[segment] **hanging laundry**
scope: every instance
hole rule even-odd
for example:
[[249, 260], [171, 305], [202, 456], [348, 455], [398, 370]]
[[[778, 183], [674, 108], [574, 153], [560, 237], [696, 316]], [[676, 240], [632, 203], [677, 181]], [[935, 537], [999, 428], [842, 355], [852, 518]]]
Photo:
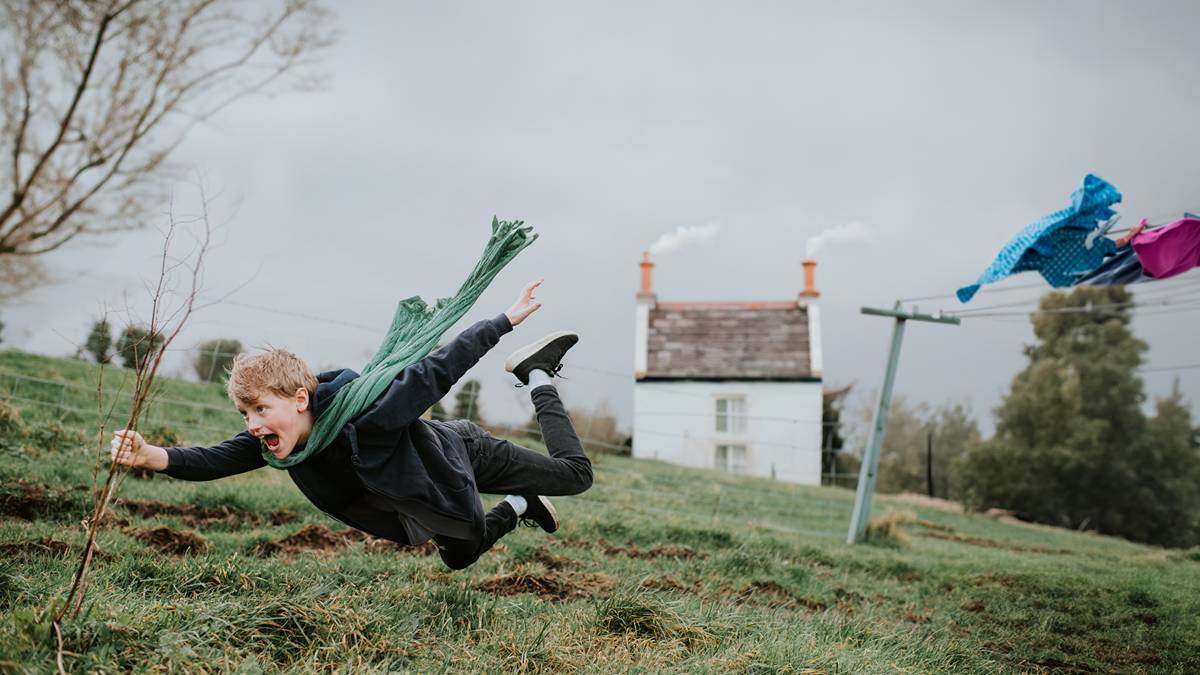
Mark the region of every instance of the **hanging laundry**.
[[1154, 280], [1145, 273], [1143, 267], [1137, 255], [1131, 245], [1119, 249], [1096, 269], [1080, 278], [1075, 285], [1105, 286], [1124, 285]]
[[973, 297], [982, 284], [996, 282], [1016, 273], [1026, 271], [1037, 271], [1055, 288], [1071, 286], [1082, 274], [1086, 274], [1101, 266], [1106, 258], [1116, 251], [1115, 243], [1106, 237], [1097, 238], [1089, 249], [1085, 244], [1088, 234], [1097, 228], [1097, 224], [1113, 217], [1115, 213], [1109, 206], [1122, 200], [1121, 194], [1116, 188], [1099, 177], [1089, 174], [1071, 196], [1071, 206], [1048, 215], [1029, 225], [1005, 245], [996, 258], [975, 283], [958, 289], [957, 298], [965, 304]]
[[1161, 227], [1140, 233], [1132, 239], [1132, 247], [1146, 274], [1153, 279], [1162, 279], [1178, 275], [1200, 265], [1200, 218], [1186, 217]]

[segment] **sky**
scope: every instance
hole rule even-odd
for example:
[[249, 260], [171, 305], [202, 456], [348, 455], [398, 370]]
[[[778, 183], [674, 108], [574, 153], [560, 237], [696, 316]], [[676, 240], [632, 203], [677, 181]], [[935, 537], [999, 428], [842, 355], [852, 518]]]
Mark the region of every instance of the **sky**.
[[[204, 339], [224, 337], [291, 348], [316, 367], [361, 367], [375, 350], [399, 298], [451, 296], [481, 254], [492, 216], [527, 221], [541, 237], [499, 276], [459, 326], [504, 312], [526, 281], [544, 276], [543, 307], [469, 374], [482, 382], [484, 416], [503, 423], [527, 420], [532, 406], [502, 370], [505, 354], [551, 330], [574, 329], [582, 336], [567, 363], [561, 390], [570, 408], [611, 407], [627, 430], [632, 423], [633, 318], [641, 252], [676, 228], [705, 226], [716, 234], [655, 257], [654, 284], [659, 300], [792, 300], [802, 288], [801, 262], [809, 238], [853, 222], [871, 233], [870, 241], [827, 242], [817, 254], [826, 386], [854, 385], [852, 405], [866, 405], [882, 378], [891, 322], [859, 312], [914, 297], [920, 312], [959, 309], [952, 291], [975, 280], [1005, 242], [1026, 224], [1065, 205], [1085, 175], [1094, 172], [1123, 191], [1123, 224], [1200, 209], [1199, 52], [1187, 27], [1200, 21], [1200, 5], [1188, 2], [784, 2], [690, 3], [338, 3], [333, 22], [340, 39], [319, 60], [326, 81], [322, 90], [244, 99], [190, 134], [173, 159], [191, 173], [174, 187], [178, 212], [195, 211], [197, 177], [203, 177], [219, 237], [205, 265], [205, 298], [222, 300], [193, 316], [166, 365], [168, 373], [188, 374], [188, 350]], [[74, 242], [45, 259], [57, 281], [3, 308], [5, 345], [58, 356], [73, 353], [105, 307], [120, 321], [149, 314], [145, 283], [156, 279], [163, 218], [142, 232]], [[1033, 336], [1026, 316], [966, 319], [961, 326], [911, 324], [906, 334], [895, 392], [913, 401], [968, 403], [986, 432]], [[1137, 310], [1133, 332], [1147, 342], [1146, 403], [1170, 392], [1174, 378], [1189, 401], [1200, 401], [1200, 368], [1196, 346], [1200, 309], [1177, 305], [1200, 289], [1200, 273], [1136, 291], [1156, 303]], [[1023, 274], [981, 292], [968, 307], [1035, 301], [1046, 289], [1039, 276]]]

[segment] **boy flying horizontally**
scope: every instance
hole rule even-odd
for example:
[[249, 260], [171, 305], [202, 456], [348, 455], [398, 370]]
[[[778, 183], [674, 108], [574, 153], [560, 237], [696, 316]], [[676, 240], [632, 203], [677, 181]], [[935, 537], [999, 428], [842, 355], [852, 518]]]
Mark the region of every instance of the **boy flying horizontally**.
[[[468, 420], [427, 421], [419, 417], [436, 402], [504, 335], [542, 306], [533, 299], [540, 280], [529, 283], [506, 313], [472, 325], [439, 350], [401, 370], [377, 398], [342, 428], [339, 435], [324, 449], [287, 468], [294, 483], [316, 507], [340, 521], [378, 537], [412, 546], [433, 539], [445, 564], [456, 570], [468, 567], [521, 520], [531, 521], [549, 533], [558, 529], [557, 515], [546, 495], [574, 495], [590, 488], [593, 471], [551, 379], [559, 372], [563, 355], [579, 340], [574, 332], [553, 333], [514, 352], [504, 364], [530, 391], [549, 457], [494, 437]], [[315, 422], [341, 388], [359, 376], [348, 368], [314, 375], [305, 363], [286, 350], [273, 349], [256, 356], [239, 355], [233, 364], [226, 390], [246, 422], [246, 431], [213, 447], [163, 448], [147, 444], [137, 431], [116, 431], [110, 450], [114, 462], [150, 469], [184, 480], [211, 480], [264, 467], [263, 447], [280, 461], [302, 450]], [[509, 494], [485, 515], [479, 493]]]

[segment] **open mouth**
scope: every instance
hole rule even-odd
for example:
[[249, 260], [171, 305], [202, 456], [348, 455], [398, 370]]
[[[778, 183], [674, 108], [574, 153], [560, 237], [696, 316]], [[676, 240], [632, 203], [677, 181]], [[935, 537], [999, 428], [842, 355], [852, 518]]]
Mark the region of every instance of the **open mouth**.
[[263, 441], [271, 452], [276, 452], [280, 446], [280, 438], [275, 434], [268, 434], [263, 437]]

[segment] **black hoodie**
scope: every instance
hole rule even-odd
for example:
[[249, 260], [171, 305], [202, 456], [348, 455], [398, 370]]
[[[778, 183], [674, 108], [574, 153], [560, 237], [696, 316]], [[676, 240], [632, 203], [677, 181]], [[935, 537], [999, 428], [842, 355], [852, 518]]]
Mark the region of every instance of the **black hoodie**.
[[[353, 527], [402, 544], [420, 544], [436, 533], [462, 539], [477, 539], [483, 531], [483, 510], [464, 441], [444, 424], [422, 420], [419, 416], [448, 393], [451, 387], [513, 327], [504, 314], [472, 325], [441, 349], [401, 371], [374, 403], [352, 420], [324, 450], [287, 470], [300, 491], [319, 509]], [[213, 447], [167, 448], [168, 466], [163, 473], [176, 478], [202, 482], [265, 467], [260, 441], [247, 431]], [[313, 415], [319, 417], [338, 389], [358, 376], [354, 371], [346, 369], [318, 374], [318, 385], [313, 397]]]

